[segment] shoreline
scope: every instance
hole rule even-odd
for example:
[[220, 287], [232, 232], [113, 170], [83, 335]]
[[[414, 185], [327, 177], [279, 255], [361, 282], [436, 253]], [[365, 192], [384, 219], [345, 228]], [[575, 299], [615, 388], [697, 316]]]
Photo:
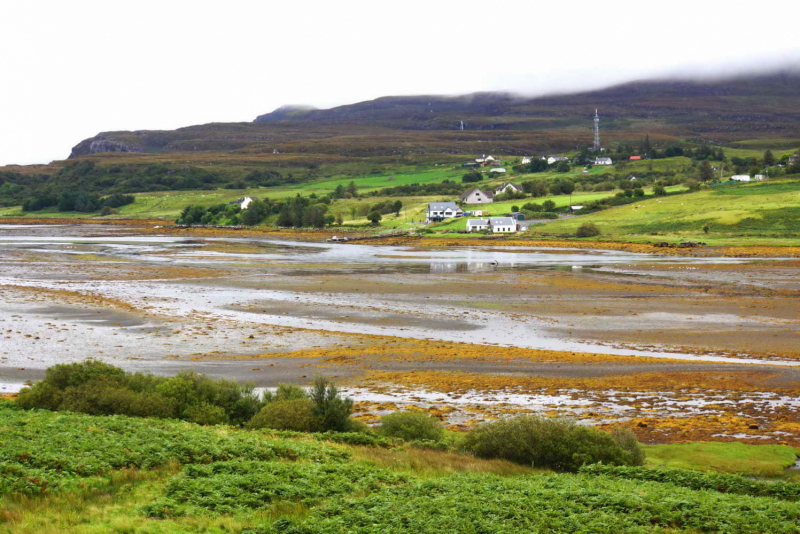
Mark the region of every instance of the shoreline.
[[261, 237], [314, 242], [323, 242], [330, 237], [345, 234], [353, 239], [347, 244], [360, 244], [360, 239], [367, 238], [370, 245], [412, 246], [424, 248], [463, 247], [477, 246], [522, 247], [607, 250], [647, 254], [693, 257], [772, 258], [800, 258], [800, 245], [727, 245], [680, 248], [663, 247], [652, 243], [637, 243], [621, 241], [590, 241], [561, 238], [555, 239], [486, 236], [482, 237], [454, 238], [442, 236], [392, 236], [382, 237], [376, 234], [355, 229], [342, 228], [313, 230], [294, 229], [226, 228], [208, 228], [178, 227], [172, 222], [159, 219], [85, 218], [78, 219], [60, 218], [0, 218], [0, 224], [29, 226], [70, 225], [126, 226], [135, 228], [142, 233], [152, 234], [181, 235], [201, 237]]

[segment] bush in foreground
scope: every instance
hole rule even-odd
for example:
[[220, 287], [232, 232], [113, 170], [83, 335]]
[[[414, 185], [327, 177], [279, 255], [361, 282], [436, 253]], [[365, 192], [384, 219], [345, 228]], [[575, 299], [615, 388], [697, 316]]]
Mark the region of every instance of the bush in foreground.
[[596, 224], [590, 223], [584, 223], [577, 229], [576, 233], [576, 237], [582, 238], [585, 237], [592, 237], [600, 235], [600, 230]]
[[247, 428], [256, 429], [265, 428], [277, 430], [288, 430], [302, 432], [316, 432], [322, 430], [321, 420], [313, 414], [313, 402], [306, 397], [287, 400], [277, 400], [269, 403], [246, 424]]
[[221, 423], [244, 424], [262, 408], [262, 401], [251, 386], [225, 380], [214, 379], [192, 372], [184, 372], [172, 377], [157, 377], [150, 374], [129, 373], [111, 365], [96, 361], [89, 361], [75, 364], [60, 364], [47, 369], [43, 380], [21, 391], [17, 400], [18, 405], [26, 409], [35, 408], [86, 413], [94, 415], [127, 415], [145, 417], [172, 418], [205, 424], [217, 424]]
[[571, 472], [577, 471], [582, 465], [600, 462], [615, 465], [641, 465], [645, 456], [630, 430], [618, 430], [612, 434], [590, 427], [579, 425], [569, 419], [556, 419], [534, 416], [519, 416], [480, 425], [466, 435], [461, 447], [479, 457], [505, 459], [520, 464]]
[[443, 429], [438, 419], [423, 413], [407, 412], [396, 412], [382, 417], [378, 433], [384, 436], [402, 439], [406, 441], [425, 440], [435, 442], [441, 441], [443, 434]]

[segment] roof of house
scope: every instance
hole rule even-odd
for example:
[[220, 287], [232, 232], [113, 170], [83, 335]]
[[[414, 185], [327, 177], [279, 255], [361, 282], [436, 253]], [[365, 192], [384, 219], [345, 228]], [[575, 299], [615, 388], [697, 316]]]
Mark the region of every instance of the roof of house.
[[492, 226], [515, 225], [516, 221], [510, 217], [500, 217], [498, 218], [490, 218], [490, 222]]
[[488, 226], [489, 224], [489, 220], [487, 219], [468, 219], [467, 222], [467, 226], [472, 226], [479, 225]]
[[490, 191], [486, 191], [476, 188], [472, 188], [461, 195], [460, 199], [464, 200], [470, 196], [473, 192], [478, 192], [482, 194], [488, 198], [493, 198], [494, 194]]
[[641, 160], [641, 156], [630, 156], [629, 160], [633, 161], [634, 160]]
[[595, 162], [610, 162], [612, 161], [610, 157], [600, 157], [595, 159]]
[[449, 208], [449, 209], [456, 210], [460, 209], [455, 202], [449, 201], [451, 202], [431, 202], [428, 207], [428, 211], [444, 211]]
[[508, 187], [511, 186], [520, 191], [524, 188], [519, 184], [507, 183], [503, 183], [503, 184], [497, 187], [496, 190], [497, 192], [504, 190]]

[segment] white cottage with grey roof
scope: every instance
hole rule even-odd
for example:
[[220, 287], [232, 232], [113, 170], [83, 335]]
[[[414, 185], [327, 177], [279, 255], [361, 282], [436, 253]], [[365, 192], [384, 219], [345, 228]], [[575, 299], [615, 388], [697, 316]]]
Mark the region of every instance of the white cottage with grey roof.
[[456, 203], [451, 201], [452, 202], [435, 202], [429, 203], [427, 212], [426, 221], [427, 223], [435, 222], [439, 222], [445, 219], [450, 218], [459, 217], [463, 215], [463, 211]]
[[517, 231], [517, 223], [513, 218], [509, 217], [500, 217], [498, 218], [490, 218], [489, 222], [493, 233], [513, 233]]
[[490, 221], [487, 219], [468, 219], [467, 222], [466, 228], [468, 232], [480, 231], [485, 230], [489, 228]]

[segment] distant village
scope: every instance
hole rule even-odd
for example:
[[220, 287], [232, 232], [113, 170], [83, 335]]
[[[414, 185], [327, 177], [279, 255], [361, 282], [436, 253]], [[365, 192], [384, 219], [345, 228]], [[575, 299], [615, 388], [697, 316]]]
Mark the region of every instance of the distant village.
[[[463, 217], [480, 217], [478, 218], [468, 218], [466, 226], [466, 232], [487, 232], [502, 234], [513, 233], [527, 230], [530, 225], [540, 221], [532, 220], [526, 220], [525, 214], [521, 212], [513, 212], [501, 217], [493, 217], [485, 216], [485, 209], [465, 210], [456, 202], [432, 202], [428, 204], [426, 215], [426, 224], [445, 221], [447, 219]], [[492, 190], [476, 188], [469, 189], [460, 196], [460, 205], [477, 205], [493, 203], [498, 195], [513, 193], [525, 194], [522, 184], [504, 182]], [[506, 169], [502, 165], [500, 161], [490, 155], [485, 155], [473, 161], [462, 164], [462, 168], [474, 168], [489, 167], [489, 174], [501, 175], [506, 173]], [[564, 156], [551, 156], [540, 158], [549, 166], [556, 165], [561, 162], [569, 163], [569, 158]], [[612, 157], [599, 157], [593, 160], [593, 165], [613, 165]], [[532, 163], [533, 157], [522, 157], [520, 164], [525, 165]], [[583, 206], [570, 206], [570, 212], [580, 211]], [[641, 159], [637, 155], [630, 159]]]

